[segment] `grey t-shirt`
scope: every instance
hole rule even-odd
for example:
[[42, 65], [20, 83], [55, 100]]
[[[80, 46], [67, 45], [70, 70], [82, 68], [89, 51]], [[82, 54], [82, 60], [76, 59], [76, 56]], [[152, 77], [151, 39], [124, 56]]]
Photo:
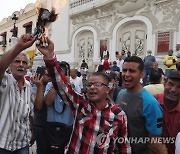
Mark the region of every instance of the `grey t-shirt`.
[[150, 69], [154, 61], [155, 62], [156, 61], [154, 56], [149, 55], [145, 57], [144, 60], [144, 69]]
[[[135, 142], [131, 142], [132, 152], [140, 154], [148, 154], [148, 143], [144, 142], [145, 138], [147, 138], [149, 134], [156, 135], [160, 135], [162, 132], [162, 110], [159, 104], [155, 98], [147, 91], [147, 90], [143, 89], [139, 92], [129, 93], [125, 90], [121, 90], [116, 101], [125, 112], [127, 116], [128, 122], [128, 135], [132, 141], [133, 138]], [[143, 143], [141, 142], [138, 143], [138, 141], [142, 141], [143, 140]]]

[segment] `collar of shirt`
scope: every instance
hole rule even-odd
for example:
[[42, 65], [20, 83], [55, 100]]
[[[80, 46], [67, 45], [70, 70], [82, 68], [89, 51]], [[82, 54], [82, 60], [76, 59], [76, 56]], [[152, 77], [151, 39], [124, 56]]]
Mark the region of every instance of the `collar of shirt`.
[[107, 103], [106, 106], [102, 107], [100, 108], [102, 109], [97, 109], [93, 103], [91, 102], [89, 102], [95, 109], [100, 110], [101, 110], [101, 111], [106, 109], [111, 108], [114, 103], [108, 98], [106, 98]]
[[[25, 86], [28, 85], [31, 83], [25, 79], [25, 76], [24, 78], [24, 83], [23, 88], [27, 87]], [[17, 81], [12, 74], [10, 74], [12, 77], [13, 82], [17, 84], [18, 86], [18, 82]]]
[[172, 108], [174, 109], [168, 110], [165, 104], [164, 103], [164, 94], [160, 103], [163, 109], [164, 110], [169, 113], [172, 112], [180, 112], [180, 100], [179, 103], [175, 106], [177, 107]]

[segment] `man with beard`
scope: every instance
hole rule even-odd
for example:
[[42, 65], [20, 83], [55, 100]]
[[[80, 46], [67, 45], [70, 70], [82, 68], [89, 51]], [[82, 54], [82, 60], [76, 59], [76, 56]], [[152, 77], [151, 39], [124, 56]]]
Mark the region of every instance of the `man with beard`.
[[48, 38], [48, 47], [45, 48], [38, 45], [36, 46], [44, 56], [45, 63], [52, 80], [55, 89], [60, 96], [63, 100], [71, 109], [75, 118], [74, 126], [70, 141], [66, 149], [66, 153], [98, 153], [100, 154], [105, 153], [110, 154], [119, 153], [126, 154], [131, 152], [131, 149], [128, 143], [123, 142], [123, 143], [116, 142], [116, 138], [127, 138], [127, 125], [126, 116], [124, 112], [115, 104], [108, 98], [109, 90], [108, 86], [109, 82], [109, 78], [105, 74], [96, 72], [90, 76], [88, 81], [87, 88], [87, 97], [80, 94], [74, 91], [74, 90], [68, 82], [61, 68], [58, 64], [56, 56], [54, 54], [54, 44]]
[[[7, 153], [18, 154], [29, 154], [29, 146], [31, 133], [29, 129], [32, 129], [32, 123], [30, 128], [30, 125], [33, 107], [33, 98], [31, 86], [29, 82], [24, 78], [27, 72], [26, 70], [28, 66], [28, 59], [25, 53], [19, 53], [27, 48], [31, 46], [35, 41], [30, 34], [25, 34], [20, 37], [16, 45], [11, 49], [1, 58], [0, 63], [0, 153], [7, 154]], [[6, 74], [6, 70], [9, 66], [12, 74]]]
[[[145, 137], [150, 139], [155, 138], [161, 135], [162, 131], [162, 110], [159, 104], [155, 98], [146, 90], [143, 88], [141, 82], [140, 84], [140, 80], [144, 75], [144, 64], [141, 58], [136, 56], [132, 56], [126, 58], [123, 64], [122, 71], [122, 77], [123, 85], [125, 89], [120, 91], [116, 100], [116, 103], [120, 105], [120, 107], [124, 110], [127, 115], [128, 123], [128, 134], [129, 136], [133, 154], [148, 154], [150, 151], [148, 147], [148, 142], [142, 142], [138, 143], [139, 140], [144, 141]], [[156, 149], [162, 154], [166, 153], [165, 145], [161, 144], [149, 144], [150, 149]]]
[[[162, 124], [163, 132], [163, 137], [170, 137], [175, 138], [180, 130], [180, 72], [176, 71], [172, 71], [168, 78], [167, 79], [164, 84], [164, 93], [155, 95], [155, 97], [159, 102], [163, 109], [163, 126]], [[175, 152], [175, 146], [174, 142], [172, 143], [167, 143], [166, 145], [168, 150], [168, 154], [174, 154]]]

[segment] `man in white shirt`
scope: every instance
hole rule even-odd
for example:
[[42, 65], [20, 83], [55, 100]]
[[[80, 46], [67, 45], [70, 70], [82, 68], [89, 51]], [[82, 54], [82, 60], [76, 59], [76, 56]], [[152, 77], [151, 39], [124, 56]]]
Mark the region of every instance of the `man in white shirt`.
[[121, 54], [118, 54], [117, 57], [119, 59], [116, 60], [117, 64], [117, 65], [120, 69], [119, 78], [119, 85], [121, 88], [122, 84], [122, 80], [121, 76], [122, 72], [122, 68], [124, 61]]
[[82, 88], [83, 88], [82, 78], [77, 76], [77, 69], [71, 69], [70, 72], [70, 80], [71, 84], [73, 84], [76, 91], [80, 93]]
[[180, 44], [177, 44], [176, 46], [176, 50], [173, 52], [173, 56], [174, 55], [178, 58], [180, 58]]
[[177, 50], [173, 51], [173, 56], [174, 54], [177, 58], [177, 64], [180, 63], [180, 44], [178, 44], [176, 45], [176, 49]]
[[[30, 83], [24, 78], [27, 72], [26, 70], [28, 67], [28, 59], [25, 53], [20, 53], [25, 49], [29, 47], [34, 43], [35, 39], [29, 34], [24, 34], [19, 38], [17, 42], [12, 49], [11, 49], [1, 58], [0, 63], [0, 103], [0, 153], [25, 154], [29, 154], [29, 144], [34, 142], [30, 142], [30, 138], [32, 131], [32, 119], [33, 103], [33, 99], [34, 99]], [[4, 71], [9, 67], [12, 73], [13, 74], [9, 74]]]
[[121, 54], [118, 54], [117, 57], [119, 59], [116, 60], [117, 64], [117, 65], [120, 69], [120, 72], [122, 72], [122, 66], [124, 62], [124, 61]]

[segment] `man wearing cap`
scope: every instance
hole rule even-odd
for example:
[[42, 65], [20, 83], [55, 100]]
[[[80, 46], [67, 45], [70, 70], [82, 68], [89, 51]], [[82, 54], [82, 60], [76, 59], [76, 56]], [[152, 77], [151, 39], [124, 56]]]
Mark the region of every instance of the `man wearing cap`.
[[[175, 138], [180, 130], [180, 72], [176, 71], [172, 71], [172, 72], [168, 77], [164, 84], [164, 92], [165, 93], [161, 94], [154, 95], [162, 107], [163, 109], [163, 124], [162, 129], [163, 127], [163, 134], [162, 132], [163, 137], [168, 137], [172, 139], [173, 136], [175, 140]], [[175, 152], [175, 145], [173, 140], [170, 140], [173, 142], [167, 143], [166, 142], [166, 146], [168, 150], [168, 154], [174, 154]]]

